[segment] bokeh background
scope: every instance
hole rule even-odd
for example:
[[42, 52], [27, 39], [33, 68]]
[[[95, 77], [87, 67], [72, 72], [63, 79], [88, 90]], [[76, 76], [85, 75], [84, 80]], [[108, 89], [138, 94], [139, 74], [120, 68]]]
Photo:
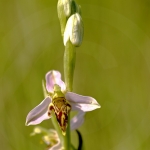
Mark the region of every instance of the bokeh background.
[[[123, 1], [113, 0], [107, 0], [103, 1], [99, 0], [77, 0], [77, 3], [81, 5], [82, 11], [82, 16], [84, 23], [84, 39], [80, 48], [77, 48], [77, 56], [74, 80], [74, 92], [84, 95], [94, 96], [102, 106], [102, 108], [86, 114], [85, 122], [80, 129], [83, 137], [85, 150], [149, 150], [150, 148], [150, 62], [150, 0], [129, 0]], [[44, 146], [40, 144], [40, 139], [36, 137], [29, 137], [33, 129], [33, 126], [25, 127], [25, 119], [28, 112], [43, 100], [43, 96], [41, 82], [44, 77], [46, 72], [52, 69], [58, 70], [63, 73], [63, 56], [64, 48], [60, 32], [60, 28], [56, 8], [57, 0], [0, 0], [0, 150], [43, 150]], [[50, 120], [42, 122], [41, 126], [48, 128], [53, 128]], [[75, 133], [72, 136], [72, 141], [75, 145], [77, 141]]]

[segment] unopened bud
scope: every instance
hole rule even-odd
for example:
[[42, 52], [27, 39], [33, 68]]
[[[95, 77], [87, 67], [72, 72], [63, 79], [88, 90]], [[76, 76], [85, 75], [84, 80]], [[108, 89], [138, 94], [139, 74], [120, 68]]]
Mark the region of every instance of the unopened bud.
[[83, 22], [81, 17], [79, 13], [76, 13], [71, 16], [70, 17], [67, 22], [66, 27], [64, 33], [64, 45], [66, 46], [67, 41], [70, 39], [71, 43], [75, 46], [80, 46], [82, 42], [83, 36]]
[[60, 22], [61, 32], [62, 36], [63, 36], [66, 24], [67, 19], [66, 15], [64, 11], [64, 5], [62, 0], [58, 0], [57, 7], [58, 17]]
[[64, 8], [64, 12], [67, 18], [68, 17], [71, 15], [71, 0], [62, 0], [62, 1]]

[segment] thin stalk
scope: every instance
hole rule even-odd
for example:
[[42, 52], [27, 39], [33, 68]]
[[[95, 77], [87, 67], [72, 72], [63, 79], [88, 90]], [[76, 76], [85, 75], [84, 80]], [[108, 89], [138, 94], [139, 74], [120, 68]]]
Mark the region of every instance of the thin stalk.
[[[73, 89], [73, 77], [75, 65], [75, 61], [76, 55], [75, 48], [70, 41], [71, 40], [69, 40], [66, 45], [64, 55], [64, 75], [66, 87], [67, 91], [72, 91]], [[68, 115], [68, 125], [65, 138], [64, 139], [64, 146], [66, 149], [64, 150], [70, 150], [71, 146], [71, 142], [70, 129], [70, 115]]]
[[75, 48], [70, 41], [69, 39], [68, 41], [65, 48], [64, 57], [64, 76], [67, 89], [67, 91], [72, 91], [73, 89], [73, 77], [75, 65], [76, 53]]
[[57, 132], [62, 144], [63, 144], [64, 140], [64, 135], [63, 137], [62, 132], [59, 125], [54, 112], [53, 110], [51, 113], [52, 116], [51, 119], [54, 126]]
[[68, 124], [65, 137], [64, 138], [64, 146], [65, 150], [70, 150], [71, 145], [71, 141], [70, 130], [70, 113], [68, 116]]

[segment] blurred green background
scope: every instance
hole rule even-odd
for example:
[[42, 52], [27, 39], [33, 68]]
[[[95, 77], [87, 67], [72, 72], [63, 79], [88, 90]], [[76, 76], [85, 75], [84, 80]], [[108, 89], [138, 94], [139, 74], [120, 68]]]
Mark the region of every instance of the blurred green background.
[[[102, 108], [86, 114], [85, 122], [80, 129], [83, 137], [85, 150], [150, 150], [150, 86], [150, 0], [125, 0], [127, 1], [107, 0], [103, 1], [97, 0], [77, 0], [77, 3], [81, 5], [82, 9], [82, 16], [84, 23], [84, 28], [85, 32], [83, 42], [80, 48], [77, 48], [77, 56], [74, 80], [74, 92], [84, 95], [88, 95], [94, 97], [101, 104]], [[0, 120], [0, 150], [43, 150], [44, 146], [40, 145], [39, 138], [29, 136], [33, 129], [33, 126], [25, 127], [25, 119], [28, 112], [43, 100], [43, 96], [41, 82], [44, 77], [46, 72], [52, 69], [58, 70], [63, 73], [63, 56], [64, 48], [60, 32], [60, 28], [56, 8], [57, 0], [0, 0]], [[42, 122], [41, 126], [48, 128], [53, 127], [50, 120]], [[72, 140], [75, 145], [76, 138], [73, 133]]]

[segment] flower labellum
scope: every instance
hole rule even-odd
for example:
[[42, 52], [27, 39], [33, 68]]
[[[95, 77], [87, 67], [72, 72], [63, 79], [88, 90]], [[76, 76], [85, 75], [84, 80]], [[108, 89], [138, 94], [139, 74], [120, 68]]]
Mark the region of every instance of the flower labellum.
[[68, 122], [68, 115], [71, 109], [71, 105], [66, 101], [65, 96], [61, 91], [61, 89], [59, 85], [55, 84], [54, 87], [54, 93], [52, 97], [52, 102], [49, 106], [49, 108], [48, 115], [50, 116], [52, 110], [54, 111], [58, 122], [62, 131], [63, 135], [65, 135], [66, 130]]

